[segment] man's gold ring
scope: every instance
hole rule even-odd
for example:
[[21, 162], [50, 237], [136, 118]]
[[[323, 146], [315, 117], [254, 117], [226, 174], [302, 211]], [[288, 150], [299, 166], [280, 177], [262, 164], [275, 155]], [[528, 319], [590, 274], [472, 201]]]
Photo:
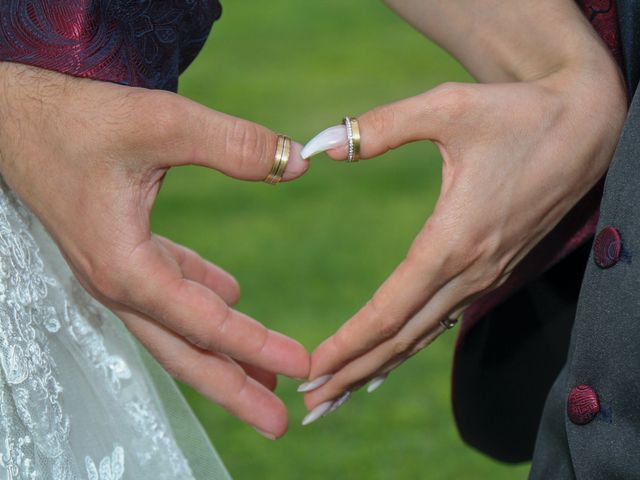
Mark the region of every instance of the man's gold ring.
[[291, 139], [284, 135], [278, 135], [278, 140], [274, 159], [274, 163], [269, 173], [263, 182], [273, 185], [278, 184], [282, 179], [283, 174], [286, 168], [287, 162], [288, 162], [291, 149]]

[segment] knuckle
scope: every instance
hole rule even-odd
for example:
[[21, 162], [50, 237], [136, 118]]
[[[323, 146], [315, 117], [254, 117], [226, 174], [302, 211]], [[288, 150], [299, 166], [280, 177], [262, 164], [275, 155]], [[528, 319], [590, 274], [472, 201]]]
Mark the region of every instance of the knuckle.
[[390, 105], [385, 105], [376, 108], [369, 112], [368, 126], [372, 131], [376, 138], [386, 138], [390, 132], [392, 132], [396, 123], [396, 118], [395, 109]]
[[225, 333], [230, 316], [230, 309], [224, 308], [224, 309], [211, 315], [215, 324], [213, 328], [209, 328], [209, 324], [207, 322], [204, 327], [194, 329], [184, 335], [185, 339], [190, 343], [199, 349], [212, 352], [219, 352], [222, 348], [222, 338], [224, 338]]
[[466, 238], [461, 238], [452, 245], [453, 248], [447, 257], [447, 262], [451, 267], [450, 274], [455, 275], [459, 274], [466, 270], [476, 263], [483, 253], [480, 246], [469, 238], [465, 237]]
[[393, 358], [402, 357], [406, 355], [413, 350], [415, 343], [414, 341], [407, 339], [398, 339], [393, 342], [392, 349], [392, 354]]
[[480, 246], [466, 233], [456, 233], [453, 227], [446, 225], [438, 225], [433, 228], [439, 230], [440, 234], [437, 238], [433, 235], [420, 235], [411, 246], [407, 254], [406, 261], [410, 264], [427, 265], [444, 278], [451, 278], [463, 272], [477, 261], [481, 254]]
[[253, 349], [257, 354], [258, 357], [261, 357], [267, 346], [269, 339], [269, 332], [265, 329], [261, 329], [260, 332], [255, 340], [255, 348]]
[[468, 295], [474, 295], [493, 289], [499, 282], [503, 275], [504, 269], [500, 263], [482, 261], [467, 271], [463, 281], [464, 285], [464, 289]]
[[210, 333], [204, 334], [199, 333], [195, 334], [189, 334], [185, 335], [185, 339], [191, 344], [197, 348], [201, 350], [208, 351], [217, 351], [217, 343], [216, 339], [214, 335]]
[[212, 317], [215, 323], [214, 328], [206, 328], [186, 335], [185, 338], [193, 345], [202, 350], [216, 352], [221, 350], [221, 339], [223, 338], [228, 327], [231, 315], [231, 309], [224, 307], [220, 311], [213, 314]]
[[377, 323], [376, 330], [381, 337], [386, 338], [390, 337], [396, 334], [400, 329], [402, 325], [395, 319], [389, 319], [381, 318]]
[[232, 119], [225, 129], [225, 156], [235, 158], [235, 164], [238, 170], [251, 172], [257, 170], [264, 170], [261, 164], [266, 164], [265, 159], [270, 159], [273, 153], [268, 151], [270, 144], [266, 130], [251, 122], [240, 119]]
[[[351, 345], [350, 336], [347, 332], [347, 329], [343, 325], [336, 333], [330, 337], [330, 342], [334, 352], [341, 352], [348, 351]], [[318, 352], [314, 352], [312, 355], [312, 363], [314, 366], [321, 361], [326, 359], [318, 355]]]
[[365, 308], [370, 319], [371, 318], [377, 320], [383, 317], [383, 309], [384, 311], [383, 301], [380, 295], [376, 294], [366, 303]]
[[477, 283], [478, 287], [480, 291], [484, 291], [490, 289], [496, 285], [501, 277], [503, 273], [503, 267], [499, 264], [492, 263], [490, 264], [486, 264], [482, 270], [482, 274]]
[[241, 288], [239, 283], [235, 277], [231, 276], [231, 281], [228, 296], [228, 304], [231, 306], [236, 305], [240, 299], [241, 295]]
[[221, 336], [225, 335], [227, 329], [228, 329], [231, 319], [232, 310], [228, 306], [224, 305], [219, 305], [216, 312], [213, 313], [213, 317], [216, 324], [215, 329], [216, 333]]
[[237, 398], [243, 395], [243, 392], [248, 388], [249, 384], [249, 376], [239, 368], [234, 372], [236, 373], [232, 377], [227, 385], [228, 390], [230, 393], [232, 398]]
[[447, 82], [437, 87], [430, 92], [433, 96], [431, 104], [437, 110], [447, 117], [457, 119], [464, 115], [477, 104], [478, 98], [477, 92], [473, 85], [454, 82]]
[[379, 295], [374, 295], [374, 297], [367, 303], [365, 307], [367, 314], [371, 321], [373, 328], [377, 335], [383, 338], [387, 338], [392, 336], [400, 330], [401, 324], [394, 315], [387, 313], [388, 309], [383, 305], [383, 301]]
[[483, 291], [494, 288], [505, 274], [509, 261], [509, 257], [504, 255], [501, 245], [500, 239], [493, 235], [491, 235], [484, 240], [479, 248], [478, 257], [475, 270], [476, 283], [478, 291]]

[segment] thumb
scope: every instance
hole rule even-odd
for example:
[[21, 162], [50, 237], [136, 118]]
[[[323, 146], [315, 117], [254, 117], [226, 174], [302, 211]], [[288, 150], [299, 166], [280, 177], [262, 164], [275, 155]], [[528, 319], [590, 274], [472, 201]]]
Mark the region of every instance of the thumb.
[[[378, 156], [402, 145], [419, 140], [427, 140], [440, 141], [448, 125], [455, 116], [455, 112], [462, 104], [460, 91], [465, 88], [463, 84], [445, 84], [425, 93], [375, 108], [357, 117], [361, 136], [360, 157], [366, 159]], [[348, 148], [347, 128], [343, 125], [336, 125], [323, 131], [306, 144], [302, 151], [302, 158], [308, 158], [324, 151], [335, 160], [346, 160]]]
[[[152, 112], [153, 128], [156, 132], [157, 144], [162, 151], [158, 157], [164, 166], [199, 165], [215, 169], [234, 178], [258, 181], [265, 179], [274, 166], [279, 136], [265, 127], [252, 122], [219, 112], [178, 95], [166, 92], [154, 92], [149, 99], [155, 104], [149, 107]], [[308, 169], [308, 162], [301, 157], [301, 145], [292, 141], [288, 161], [283, 176], [283, 180], [291, 180], [300, 176]]]

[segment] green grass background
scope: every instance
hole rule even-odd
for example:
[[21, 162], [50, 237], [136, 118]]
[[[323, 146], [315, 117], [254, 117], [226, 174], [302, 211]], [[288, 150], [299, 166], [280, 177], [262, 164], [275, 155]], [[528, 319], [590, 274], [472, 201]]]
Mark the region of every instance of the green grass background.
[[[236, 275], [244, 291], [239, 308], [270, 326], [300, 340], [310, 350], [358, 310], [401, 259], [435, 204], [439, 188], [440, 162], [436, 149], [425, 142], [404, 147], [375, 160], [347, 166], [322, 156], [315, 158], [310, 172], [299, 181], [274, 188], [260, 183], [241, 183], [200, 168], [178, 168], [169, 173], [153, 215], [154, 230], [191, 247]], [[346, 114], [358, 114], [374, 106], [417, 94], [442, 82], [470, 80], [455, 61], [400, 20], [380, 2], [353, 0], [292, 1], [226, 0], [224, 13], [202, 53], [181, 79], [180, 93], [213, 108], [258, 122], [304, 143], [320, 130], [336, 123]], [[375, 394], [360, 392], [338, 412], [308, 427], [299, 426], [305, 411], [294, 381], [282, 380], [277, 391], [290, 408], [290, 432], [278, 442], [268, 441], [187, 387], [182, 388], [235, 479], [525, 479], [527, 466], [513, 467], [498, 464], [463, 445], [456, 432], [450, 408], [449, 380], [454, 336], [446, 336], [393, 373]]]

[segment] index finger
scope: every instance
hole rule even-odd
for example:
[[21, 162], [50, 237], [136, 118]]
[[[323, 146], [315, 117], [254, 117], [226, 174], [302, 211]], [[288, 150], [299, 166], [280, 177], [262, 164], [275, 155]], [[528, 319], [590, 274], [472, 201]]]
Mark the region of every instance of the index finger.
[[415, 243], [407, 256], [375, 293], [369, 302], [347, 322], [338, 329], [336, 333], [320, 344], [312, 354], [310, 378], [314, 379], [322, 375], [333, 373], [350, 361], [395, 335], [412, 316], [426, 304], [435, 292], [451, 278], [452, 273], [446, 274], [442, 267], [447, 263], [438, 253], [437, 240], [434, 236], [429, 250], [421, 248], [424, 231]]

